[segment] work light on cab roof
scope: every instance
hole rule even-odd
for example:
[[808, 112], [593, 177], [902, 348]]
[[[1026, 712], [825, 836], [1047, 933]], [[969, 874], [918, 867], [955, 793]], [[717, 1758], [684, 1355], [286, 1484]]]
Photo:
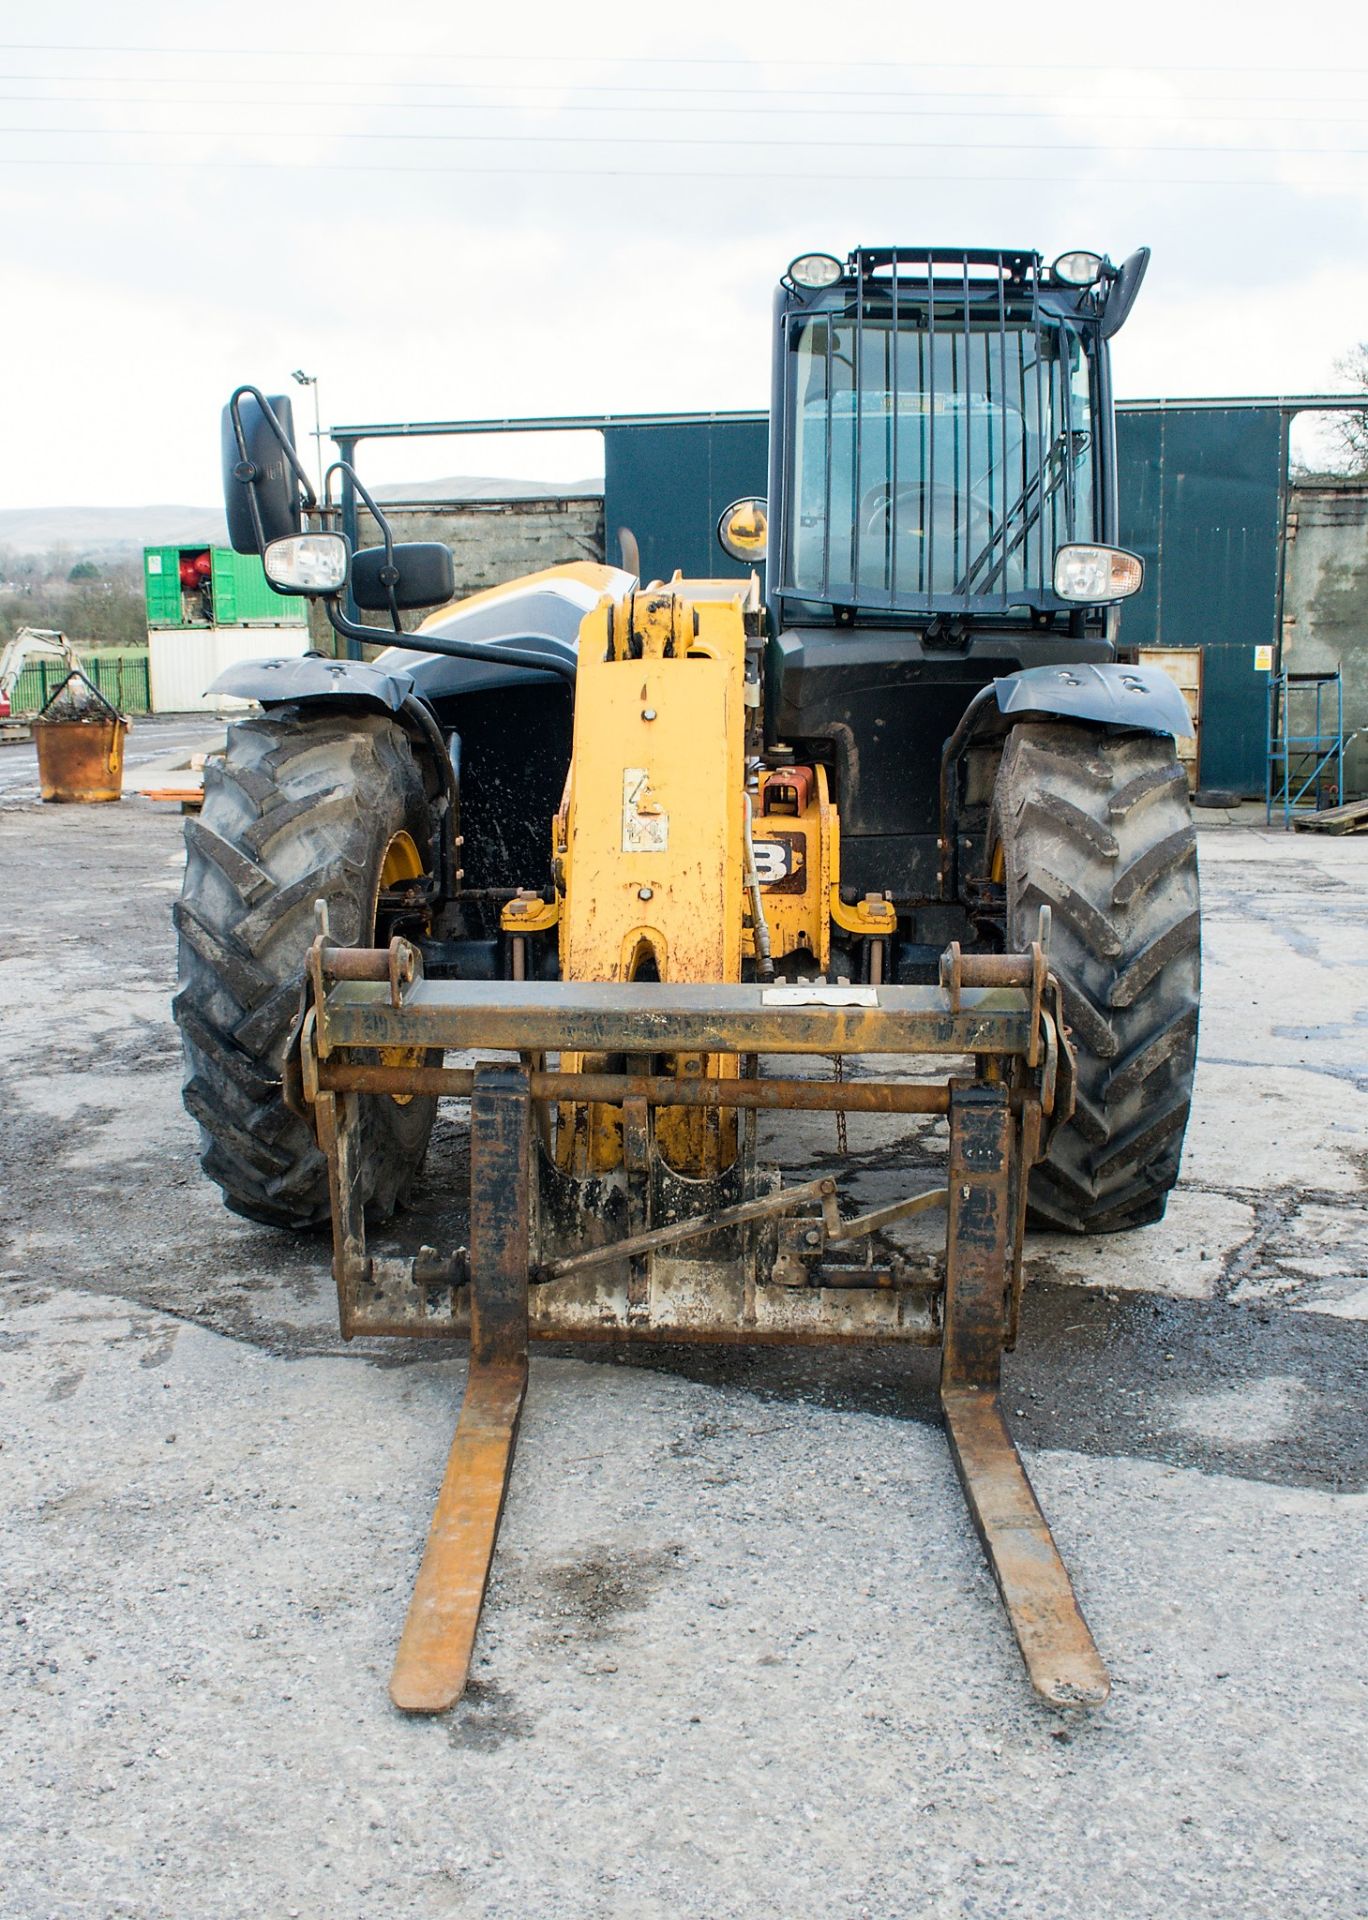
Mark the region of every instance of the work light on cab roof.
[[1055, 279], [1074, 287], [1085, 288], [1094, 285], [1102, 275], [1106, 266], [1103, 256], [1089, 250], [1070, 250], [1058, 256], [1052, 264], [1051, 273]]
[[843, 270], [842, 263], [833, 255], [817, 252], [798, 256], [789, 266], [786, 277], [796, 285], [812, 290], [819, 290], [835, 284], [841, 278]]

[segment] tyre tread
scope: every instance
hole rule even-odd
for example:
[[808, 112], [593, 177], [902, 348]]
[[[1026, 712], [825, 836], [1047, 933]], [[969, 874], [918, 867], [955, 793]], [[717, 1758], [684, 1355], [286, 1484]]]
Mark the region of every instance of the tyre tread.
[[1055, 1132], [1047, 1159], [1032, 1173], [1030, 1199], [1035, 1219], [1066, 1231], [1105, 1233], [1159, 1219], [1177, 1175], [1192, 1093], [1198, 1022], [1200, 922], [1195, 840], [1183, 771], [1166, 736], [1106, 734], [1073, 722], [1021, 724], [1008, 738], [995, 792], [992, 837], [1006, 856], [1008, 940], [1015, 946], [1031, 940], [1040, 905], [1049, 904], [1053, 917], [1051, 963], [1058, 975], [1077, 1060], [1078, 1092], [1075, 1120]]
[[[225, 752], [207, 762], [204, 813], [186, 824], [186, 884], [173, 916], [180, 939], [180, 987], [173, 1004], [185, 1054], [184, 1104], [201, 1129], [201, 1164], [232, 1210], [266, 1224], [300, 1230], [322, 1224], [330, 1216], [326, 1164], [307, 1122], [284, 1103], [284, 1057], [303, 1004], [303, 963], [312, 932], [307, 912], [317, 898], [328, 900], [335, 932], [343, 941], [371, 935], [368, 923], [385, 835], [402, 825], [424, 846], [431, 837], [422, 780], [405, 737], [393, 721], [373, 715], [322, 716], [284, 707], [232, 727]], [[383, 1216], [404, 1198], [424, 1152], [436, 1102], [419, 1097], [402, 1107], [382, 1096], [366, 1096], [362, 1116], [363, 1183], [368, 1211]]]

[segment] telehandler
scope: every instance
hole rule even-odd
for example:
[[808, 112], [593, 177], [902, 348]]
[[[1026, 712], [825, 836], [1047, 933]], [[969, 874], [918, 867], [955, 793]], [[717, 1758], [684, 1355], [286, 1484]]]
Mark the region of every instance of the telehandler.
[[[769, 492], [722, 515], [721, 544], [765, 578], [642, 582], [613, 565], [560, 566], [454, 604], [452, 556], [443, 545], [398, 544], [357, 476], [384, 545], [353, 553], [339, 530], [335, 467], [317, 500], [293, 442], [289, 402], [240, 387], [224, 413], [225, 488], [233, 545], [260, 554], [277, 590], [320, 597], [338, 634], [375, 646], [353, 608], [389, 616], [388, 646], [377, 658], [268, 660], [232, 667], [217, 689], [261, 703], [208, 766], [178, 914], [186, 1106], [202, 1127], [204, 1168], [237, 1213], [294, 1230], [330, 1222], [342, 1335], [452, 1337], [470, 1342], [465, 1398], [390, 1687], [401, 1709], [439, 1713], [464, 1690], [512, 1458], [531, 1340], [938, 1344], [943, 1414], [965, 1494], [1037, 1694], [1057, 1708], [1100, 1703], [1110, 1682], [1002, 1416], [999, 1361], [1016, 1340], [1026, 1220], [1095, 1235], [1158, 1220], [1175, 1181], [1191, 1092], [1198, 1010], [1199, 912], [1193, 828], [1175, 742], [1191, 724], [1172, 680], [1117, 657], [1117, 604], [1141, 584], [1141, 560], [1119, 548], [1109, 342], [1130, 312], [1148, 258], [893, 246], [796, 258], [776, 293]], [[828, 1176], [784, 1186], [756, 1149], [762, 1111], [943, 1115], [949, 1140], [942, 1184], [856, 1216]], [[442, 1096], [470, 1102], [469, 1246], [373, 1256], [365, 1232], [410, 1193]], [[888, 1230], [931, 1207], [946, 1214], [944, 1269], [905, 1257]], [[419, 632], [403, 632], [404, 611], [436, 607]]]

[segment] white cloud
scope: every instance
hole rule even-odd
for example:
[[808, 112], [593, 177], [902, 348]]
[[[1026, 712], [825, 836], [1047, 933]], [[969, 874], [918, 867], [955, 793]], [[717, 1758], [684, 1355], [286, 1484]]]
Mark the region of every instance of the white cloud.
[[[770, 289], [795, 251], [891, 240], [1155, 249], [1152, 277], [1116, 350], [1121, 393], [1277, 392], [1327, 384], [1335, 356], [1363, 332], [1368, 276], [1354, 267], [1368, 228], [1365, 160], [1226, 154], [1232, 146], [1356, 145], [1367, 83], [1353, 68], [1299, 74], [1297, 65], [1353, 44], [1357, 15], [1337, 5], [1304, 10], [1290, 60], [1286, 10], [1265, 0], [1243, 7], [1236, 49], [1226, 13], [1156, 0], [1140, 19], [1102, 14], [1061, 55], [1055, 32], [1023, 47], [1020, 4], [985, 0], [968, 16], [864, 0], [854, 35], [828, 0], [655, 10], [622, 0], [586, 0], [573, 12], [536, 0], [509, 11], [339, 0], [323, 15], [301, 4], [56, 1], [26, 29], [89, 51], [5, 53], [10, 70], [55, 78], [5, 84], [4, 92], [98, 97], [5, 104], [4, 126], [89, 128], [85, 133], [2, 135], [6, 262], [3, 504], [216, 498], [218, 407], [242, 378], [278, 388], [296, 365], [316, 374], [329, 420], [764, 406], [767, 397]], [[388, 477], [478, 468], [515, 473], [533, 453], [563, 477], [583, 471], [583, 447], [440, 447], [372, 459]], [[574, 144], [349, 140], [341, 133], [491, 130], [572, 134]], [[506, 90], [461, 109], [451, 87], [469, 81]], [[106, 41], [199, 55], [101, 51]], [[1192, 154], [1136, 152], [1146, 142], [1204, 149]], [[510, 97], [526, 105], [510, 120], [489, 104]], [[1194, 185], [1230, 177], [1267, 185]], [[743, 148], [738, 138], [797, 143]]]
[[1354, 263], [1302, 275], [1294, 285], [1234, 288], [1214, 274], [1195, 287], [1188, 287], [1157, 264], [1152, 283], [1143, 290], [1134, 322], [1117, 340], [1113, 354], [1118, 393], [1124, 396], [1247, 395], [1324, 393], [1342, 388], [1333, 363], [1360, 334], [1368, 334], [1368, 268]]

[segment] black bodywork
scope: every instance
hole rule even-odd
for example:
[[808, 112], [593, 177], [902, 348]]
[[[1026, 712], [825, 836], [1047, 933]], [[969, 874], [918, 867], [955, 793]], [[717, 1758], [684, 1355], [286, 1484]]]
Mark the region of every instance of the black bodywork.
[[[561, 802], [572, 746], [572, 687], [560, 676], [436, 654], [414, 656], [408, 667], [416, 693], [432, 707], [448, 740], [461, 796], [461, 863], [468, 920], [490, 939], [496, 937], [499, 902], [517, 887], [541, 890], [550, 884], [551, 822]], [[560, 666], [573, 666], [580, 610], [559, 595], [546, 593], [519, 595], [517, 634], [509, 634], [508, 611], [497, 600], [433, 624], [437, 639], [449, 628], [474, 645], [515, 638], [522, 651], [552, 655]]]
[[[436, 624], [430, 640], [440, 643], [448, 627], [471, 649], [513, 637], [527, 653], [545, 653], [558, 670], [543, 673], [511, 666], [491, 653], [488, 659], [389, 648], [377, 661], [334, 660], [323, 656], [241, 662], [225, 671], [214, 684], [215, 692], [256, 700], [268, 708], [321, 706], [387, 712], [406, 728], [435, 800], [434, 889], [424, 913], [455, 942], [448, 965], [468, 977], [499, 977], [507, 970], [499, 909], [519, 889], [549, 890], [551, 883], [551, 823], [561, 801], [572, 748], [573, 695], [565, 670], [573, 668], [581, 609], [557, 594], [519, 594], [517, 628], [510, 634], [508, 609], [497, 602], [457, 612]], [[434, 955], [433, 971], [445, 970]]]

